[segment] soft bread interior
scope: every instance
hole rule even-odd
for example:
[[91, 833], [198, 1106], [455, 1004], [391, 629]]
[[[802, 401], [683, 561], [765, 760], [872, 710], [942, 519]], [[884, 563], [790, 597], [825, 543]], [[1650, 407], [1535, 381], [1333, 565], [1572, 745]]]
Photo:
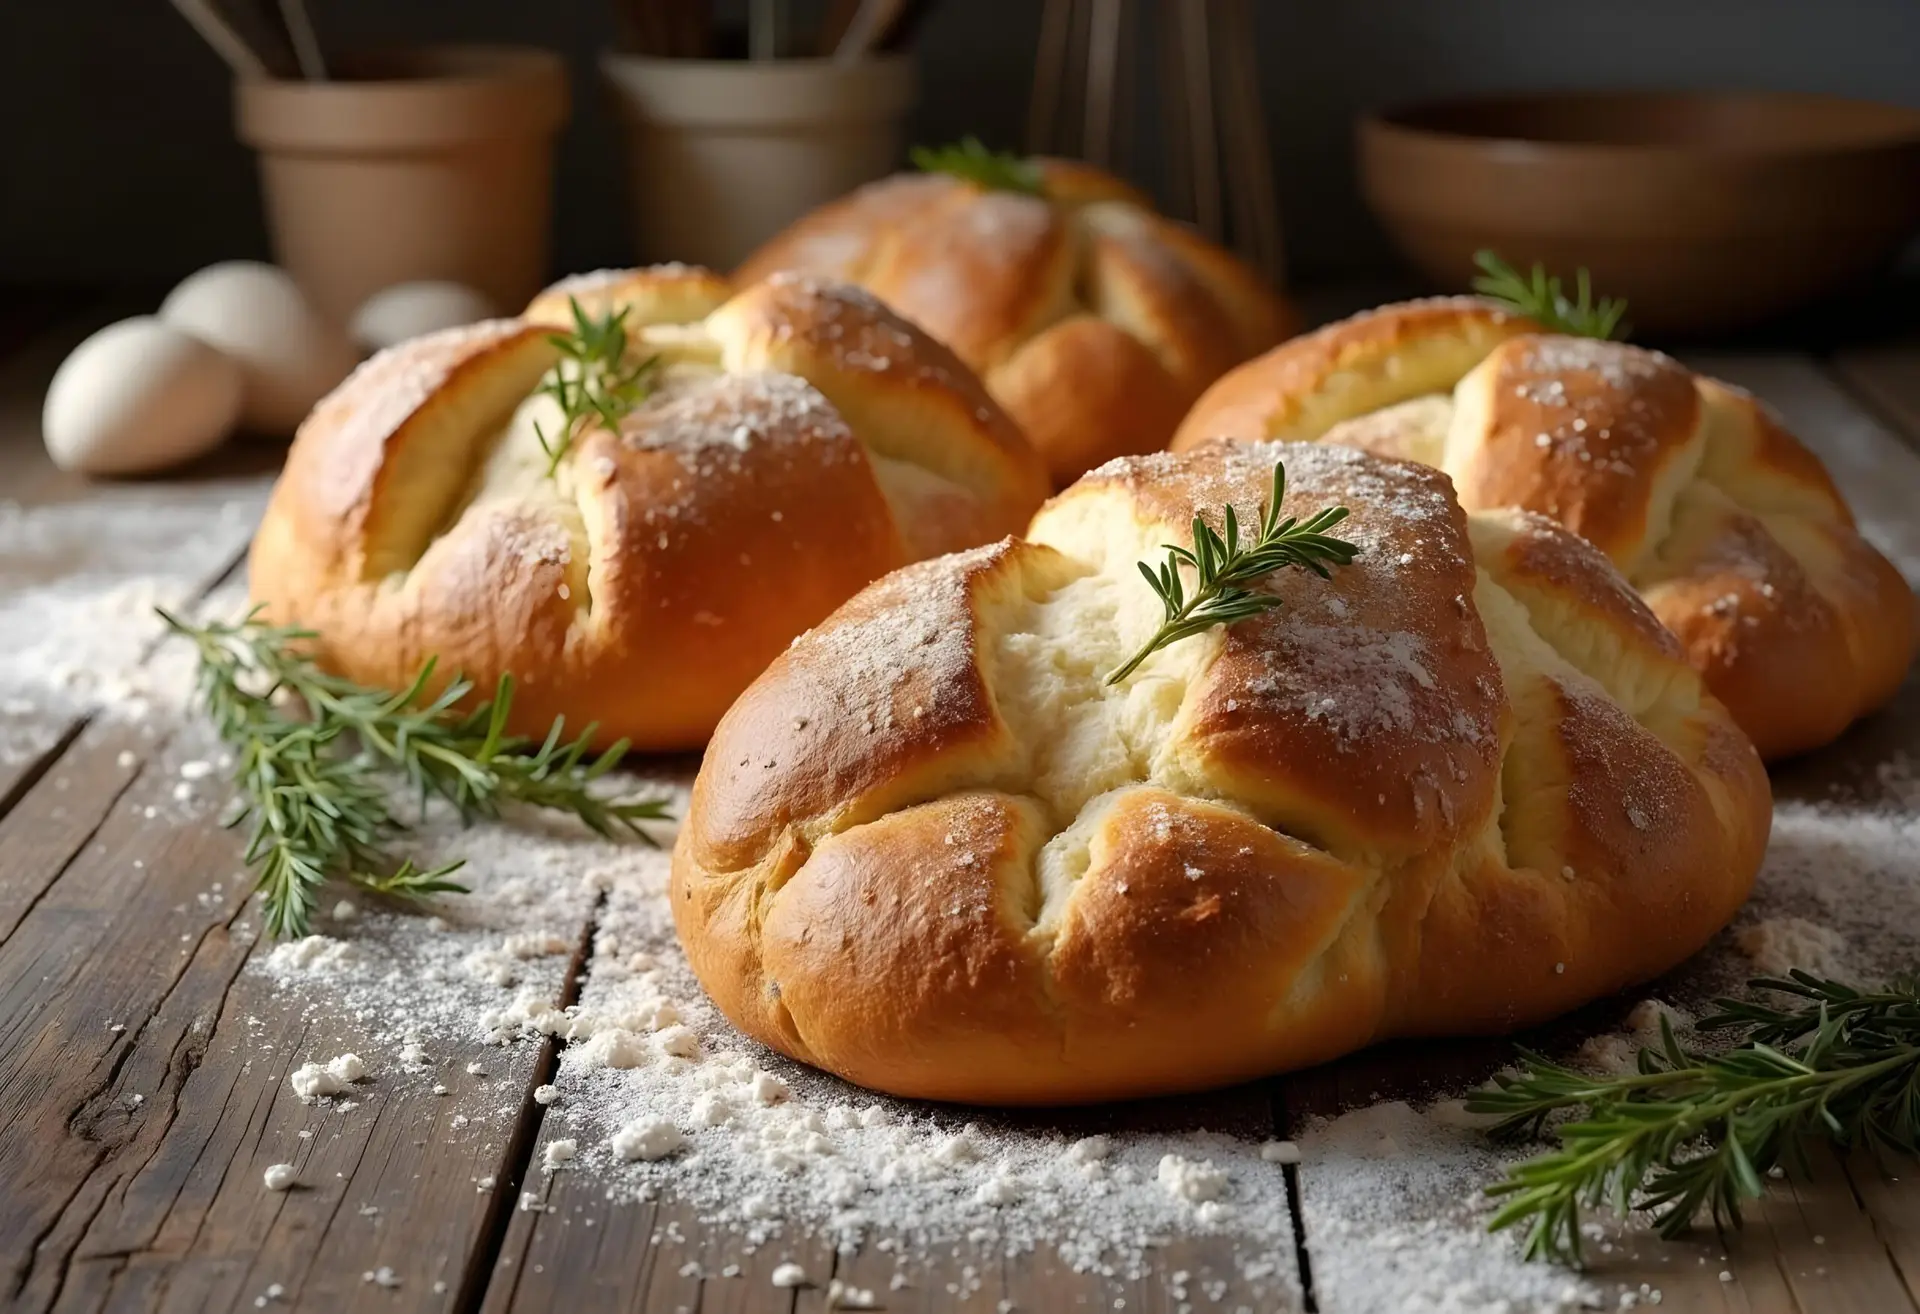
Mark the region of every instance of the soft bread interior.
[[1455, 410], [1452, 396], [1444, 392], [1419, 396], [1337, 424], [1326, 431], [1323, 441], [1368, 451], [1376, 455], [1411, 460], [1438, 467], [1445, 466], [1447, 446]]
[[[608, 280], [603, 288], [590, 278], [578, 297], [591, 313], [625, 312], [628, 318], [627, 364], [656, 361], [632, 425], [644, 430], [647, 415], [695, 393], [722, 376], [788, 372], [820, 389], [865, 447], [877, 485], [915, 558], [992, 537], [1004, 527], [985, 523], [982, 505], [1004, 502], [1005, 478], [979, 442], [949, 432], [954, 422], [951, 412], [895, 391], [862, 391], [830, 354], [796, 349], [782, 332], [741, 332], [725, 308], [689, 321], [686, 317], [712, 304], [701, 288], [650, 290], [645, 280]], [[405, 448], [394, 476], [410, 491], [394, 505], [402, 522], [391, 526], [392, 549], [382, 558], [383, 574], [397, 577], [467, 518], [491, 516], [504, 508], [531, 509], [555, 521], [569, 544], [568, 565], [571, 598], [583, 612], [591, 607], [592, 518], [584, 514], [583, 483], [602, 477], [568, 457], [553, 463], [546, 446], [560, 440], [565, 418], [556, 399], [536, 389], [544, 378], [577, 377], [580, 366], [543, 345], [519, 370], [494, 369], [483, 387], [469, 389], [433, 415], [423, 438]], [[856, 331], [886, 338], [866, 352], [849, 354], [874, 371], [893, 365], [905, 373], [914, 352], [928, 349], [904, 332], [861, 324]], [[754, 435], [737, 431], [696, 435], [701, 444], [741, 446]], [[560, 316], [565, 303], [547, 295], [534, 308], [549, 319]], [[649, 314], [668, 315], [668, 323], [645, 323]]]
[[415, 412], [387, 451], [378, 497], [379, 516], [371, 521], [365, 551], [364, 579], [377, 580], [411, 569], [437, 535], [460, 514], [463, 495], [517, 408], [533, 391], [557, 355], [541, 338], [526, 338], [464, 373], [458, 386], [441, 388]]
[[1431, 334], [1411, 339], [1400, 351], [1368, 355], [1328, 374], [1315, 391], [1303, 399], [1290, 414], [1268, 423], [1266, 438], [1283, 441], [1312, 441], [1326, 438], [1329, 430], [1342, 422], [1427, 396], [1449, 394], [1456, 384], [1485, 358], [1494, 341], [1476, 334], [1450, 335]]

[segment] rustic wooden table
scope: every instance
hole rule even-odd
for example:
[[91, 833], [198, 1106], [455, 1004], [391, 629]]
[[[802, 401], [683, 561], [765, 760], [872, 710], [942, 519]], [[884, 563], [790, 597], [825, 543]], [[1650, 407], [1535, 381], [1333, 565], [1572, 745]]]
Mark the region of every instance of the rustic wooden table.
[[[772, 1250], [747, 1257], [745, 1280], [707, 1278], [721, 1259], [694, 1211], [672, 1198], [617, 1204], [586, 1175], [554, 1175], [539, 1212], [513, 1208], [523, 1182], [538, 1186], [543, 1109], [526, 1095], [556, 1070], [554, 1043], [487, 1050], [495, 1091], [524, 1111], [508, 1135], [483, 1141], [440, 1136], [444, 1105], [368, 1091], [361, 1114], [303, 1149], [305, 1191], [265, 1194], [260, 1173], [309, 1117], [283, 1080], [308, 1019], [242, 969], [266, 948], [239, 882], [209, 876], [236, 871], [237, 839], [210, 814], [193, 825], [148, 820], [177, 777], [169, 736], [86, 713], [13, 706], [0, 710], [17, 751], [0, 760], [0, 1307], [17, 1310], [204, 1310], [257, 1307], [270, 1280], [287, 1309], [810, 1311], [826, 1308], [826, 1291], [771, 1286]], [[1920, 1311], [1920, 1189], [1867, 1161], [1817, 1157], [1812, 1181], [1778, 1183], [1741, 1236], [1618, 1248], [1595, 1275], [1683, 1310]], [[194, 551], [168, 563], [194, 594], [234, 581], [277, 452], [242, 448], [174, 480], [94, 486], [52, 470], [38, 444], [38, 402], [53, 366], [88, 324], [56, 321], [45, 305], [0, 312], [0, 517], [87, 499], [119, 506], [130, 523], [172, 511], [206, 511]], [[1692, 361], [1771, 400], [1828, 461], [1865, 519], [1920, 558], [1920, 342], [1824, 355], [1785, 351], [1695, 354]], [[1078, 1273], [1043, 1254], [985, 1259], [971, 1282], [941, 1281], [968, 1265], [964, 1253], [920, 1256], [926, 1279], [889, 1293], [887, 1259], [790, 1237], [784, 1253], [805, 1255], [809, 1272], [880, 1288], [886, 1309], [914, 1310], [1271, 1308], [1275, 1298], [1228, 1289], [1204, 1299], [1171, 1280], [1175, 1271], [1205, 1269], [1231, 1241], [1196, 1237], [1157, 1250], [1149, 1275], [1123, 1281]], [[1138, 1126], [1208, 1127], [1266, 1137], [1360, 1100], [1477, 1080], [1503, 1059], [1500, 1044], [1393, 1046], [1312, 1072], [1203, 1098], [1142, 1104], [1122, 1116]], [[1287, 1170], [1296, 1252], [1276, 1259], [1300, 1279], [1287, 1303], [1331, 1311], [1371, 1309], [1349, 1282], [1367, 1256], [1341, 1252], [1315, 1207], [1323, 1185], [1312, 1162]], [[1836, 746], [1776, 774], [1782, 798], [1811, 798], [1903, 747], [1920, 747], [1920, 690], [1912, 682], [1898, 705]], [[76, 539], [0, 561], [0, 595], [84, 574], [90, 544]], [[561, 999], [578, 990], [594, 914], [585, 907]], [[384, 1266], [397, 1278], [390, 1288], [362, 1280]]]

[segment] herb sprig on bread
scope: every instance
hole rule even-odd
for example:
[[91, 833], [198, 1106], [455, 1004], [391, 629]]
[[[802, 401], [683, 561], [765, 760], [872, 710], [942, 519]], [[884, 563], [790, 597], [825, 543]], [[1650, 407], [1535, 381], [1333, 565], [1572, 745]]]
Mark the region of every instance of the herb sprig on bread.
[[548, 459], [547, 474], [553, 476], [582, 430], [594, 421], [612, 430], [649, 395], [660, 363], [657, 355], [628, 361], [629, 335], [625, 323], [627, 306], [598, 316], [590, 315], [576, 298], [568, 298], [574, 324], [570, 332], [549, 334], [548, 341], [561, 353], [562, 361], [551, 371], [536, 393], [552, 398], [561, 410], [563, 423], [551, 436], [536, 421], [534, 433]]
[[992, 151], [975, 136], [969, 135], [957, 143], [941, 147], [915, 146], [910, 153], [911, 163], [923, 172], [947, 174], [990, 191], [1006, 191], [1035, 196], [1045, 195], [1044, 176], [1038, 165], [1031, 160], [1013, 153]]
[[1578, 269], [1574, 294], [1568, 296], [1559, 277], [1548, 274], [1544, 266], [1536, 263], [1525, 276], [1491, 250], [1480, 250], [1473, 259], [1483, 273], [1472, 281], [1473, 290], [1502, 308], [1534, 320], [1553, 332], [1605, 340], [1625, 340], [1632, 331], [1624, 319], [1627, 304], [1623, 299], [1604, 297], [1595, 300], [1588, 269]]
[[[1192, 546], [1164, 545], [1167, 555], [1157, 569], [1143, 561], [1136, 564], [1164, 607], [1163, 623], [1140, 649], [1106, 678], [1109, 685], [1121, 682], [1157, 650], [1218, 625], [1227, 625], [1281, 606], [1279, 597], [1250, 587], [1283, 567], [1298, 566], [1329, 579], [1329, 566], [1349, 565], [1361, 548], [1327, 533], [1350, 514], [1345, 506], [1322, 509], [1303, 522], [1294, 517], [1280, 517], [1285, 488], [1284, 463], [1274, 463], [1271, 493], [1262, 510], [1258, 534], [1243, 546], [1236, 512], [1230, 504], [1222, 509], [1223, 530], [1216, 531], [1197, 515], [1192, 522]], [[1192, 592], [1187, 591], [1182, 568], [1194, 575]]]

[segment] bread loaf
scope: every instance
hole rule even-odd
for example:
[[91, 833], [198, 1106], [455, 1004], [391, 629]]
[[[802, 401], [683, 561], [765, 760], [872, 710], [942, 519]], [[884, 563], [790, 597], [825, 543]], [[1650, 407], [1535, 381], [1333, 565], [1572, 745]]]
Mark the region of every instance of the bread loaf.
[[[1752, 748], [1652, 614], [1599, 552], [1548, 519], [1518, 510], [1465, 514], [1441, 472], [1340, 447], [1224, 444], [1109, 463], [1047, 504], [1025, 537], [931, 560], [882, 578], [781, 654], [725, 716], [705, 757], [674, 855], [672, 902], [679, 933], [699, 978], [734, 1023], [776, 1049], [865, 1085], [909, 1096], [1002, 1103], [1066, 1103], [1196, 1089], [1319, 1062], [1391, 1036], [1508, 1032], [1662, 973], [1699, 948], [1744, 901], [1769, 834], [1769, 784]], [[1289, 473], [1289, 514], [1343, 503], [1360, 557], [1325, 580], [1297, 570], [1266, 579], [1282, 608], [1171, 644], [1115, 685], [1105, 680], [1162, 620], [1135, 567], [1227, 503], [1251, 526], [1278, 458]]]
[[1293, 341], [1221, 379], [1180, 426], [1176, 450], [1217, 437], [1335, 441], [1444, 468], [1468, 510], [1514, 506], [1550, 515], [1597, 545], [1633, 583], [1768, 759], [1826, 744], [1897, 691], [1915, 651], [1914, 597], [1897, 570], [1857, 533], [1848, 508], [1821, 464], [1765, 406], [1737, 388], [1697, 375], [1665, 355], [1624, 344], [1545, 334], [1537, 324], [1463, 297], [1383, 307]]
[[1060, 485], [1109, 457], [1163, 448], [1189, 406], [1218, 375], [1296, 330], [1294, 316], [1255, 272], [1193, 231], [1154, 213], [1144, 196], [1104, 171], [1062, 161], [1040, 161], [1044, 196], [992, 190], [942, 174], [904, 174], [872, 184], [801, 219], [745, 261], [737, 276], [748, 283], [781, 269], [798, 269], [860, 283], [957, 352], [1023, 427]]
[[[699, 747], [731, 700], [787, 642], [877, 576], [911, 560], [996, 538], [1018, 528], [1045, 495], [1046, 473], [1015, 427], [953, 355], [857, 289], [795, 276], [761, 283], [730, 297], [725, 281], [705, 271], [669, 267], [572, 279], [538, 298], [523, 318], [434, 333], [379, 354], [321, 404], [300, 430], [253, 547], [250, 588], [271, 618], [317, 630], [316, 651], [326, 666], [372, 686], [404, 686], [430, 657], [442, 682], [461, 672], [489, 690], [502, 673], [517, 680], [513, 729], [543, 735], [555, 715], [651, 750]], [[534, 429], [556, 436], [564, 425], [557, 402], [536, 390], [557, 361], [549, 330], [571, 322], [570, 298], [594, 315], [625, 307], [631, 352], [661, 358], [652, 394], [614, 430], [586, 427], [552, 471]]]

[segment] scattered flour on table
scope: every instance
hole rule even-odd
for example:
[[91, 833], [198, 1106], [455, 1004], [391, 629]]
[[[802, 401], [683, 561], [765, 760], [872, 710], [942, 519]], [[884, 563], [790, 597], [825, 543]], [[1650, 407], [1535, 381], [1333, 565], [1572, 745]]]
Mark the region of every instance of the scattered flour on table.
[[159, 499], [137, 483], [93, 485], [84, 500], [28, 507], [0, 498], [0, 706], [0, 765], [16, 764], [45, 751], [48, 722], [92, 711], [131, 721], [143, 721], [157, 705], [178, 708], [191, 685], [191, 659], [181, 644], [156, 663], [143, 658], [165, 631], [154, 607], [182, 608], [243, 549], [264, 504], [266, 490], [259, 482], [235, 479], [173, 486]]
[[1829, 927], [1798, 917], [1789, 916], [1765, 919], [1743, 927], [1736, 933], [1735, 944], [1750, 959], [1756, 972], [1770, 976], [1783, 976], [1795, 967], [1821, 976], [1845, 978], [1850, 976], [1847, 937]]
[[1404, 1102], [1391, 1100], [1310, 1125], [1299, 1137], [1306, 1236], [1320, 1308], [1330, 1314], [1517, 1314], [1521, 1311], [1570, 1311], [1602, 1306], [1603, 1289], [1560, 1268], [1524, 1261], [1510, 1236], [1488, 1234], [1481, 1186], [1500, 1174], [1504, 1159], [1483, 1136], [1419, 1112]]
[[[502, 1133], [526, 1098], [543, 1111], [539, 1168], [588, 1174], [618, 1201], [668, 1197], [694, 1208], [705, 1224], [735, 1235], [740, 1254], [822, 1232], [837, 1244], [886, 1246], [912, 1281], [911, 1256], [957, 1247], [990, 1255], [1046, 1249], [1077, 1269], [1117, 1280], [1147, 1272], [1153, 1251], [1193, 1233], [1232, 1236], [1239, 1267], [1193, 1277], [1254, 1310], [1298, 1304], [1285, 1169], [1256, 1135], [1059, 1131], [1055, 1117], [959, 1111], [874, 1096], [764, 1050], [733, 1031], [704, 998], [674, 937], [665, 895], [669, 856], [639, 845], [609, 846], [566, 824], [462, 828], [436, 816], [413, 836], [420, 862], [464, 854], [471, 894], [435, 902], [432, 917], [365, 904], [352, 923], [257, 954], [250, 969], [299, 1002], [317, 1035], [349, 1025], [378, 1087], [409, 1097], [474, 1097], [496, 1083], [506, 1104], [489, 1114], [465, 1103], [450, 1136]], [[492, 1075], [521, 1071], [510, 1056], [549, 1036], [565, 1042], [558, 1074], [529, 1095]], [[590, 965], [576, 1005], [557, 1007], [568, 956], [578, 947], [554, 928], [584, 926], [602, 898]], [[502, 1047], [506, 1056], [470, 1062], [475, 1044]], [[672, 780], [676, 810], [684, 807], [686, 778]], [[514, 965], [512, 984], [486, 968]], [[987, 1264], [962, 1281], [988, 1281]]]
[[[636, 846], [610, 847], [560, 826], [460, 829], [435, 821], [422, 830], [423, 859], [465, 853], [475, 894], [438, 902], [434, 919], [366, 907], [355, 921], [255, 958], [255, 968], [302, 995], [315, 1015], [347, 1014], [379, 1039], [377, 1082], [404, 1090], [482, 1087], [509, 1063], [477, 1061], [467, 1077], [444, 1056], [482, 1042], [510, 1049], [550, 1037], [564, 1042], [558, 1074], [532, 1097], [544, 1109], [540, 1167], [584, 1174], [616, 1200], [676, 1199], [747, 1251], [778, 1253], [784, 1238], [823, 1234], [842, 1246], [886, 1247], [908, 1282], [916, 1254], [1054, 1252], [1071, 1268], [1117, 1280], [1148, 1272], [1157, 1249], [1187, 1235], [1228, 1236], [1239, 1268], [1192, 1279], [1193, 1308], [1230, 1279], [1256, 1309], [1299, 1302], [1284, 1167], [1297, 1159], [1318, 1303], [1330, 1314], [1516, 1314], [1618, 1306], [1615, 1286], [1521, 1259], [1515, 1236], [1486, 1234], [1484, 1185], [1526, 1150], [1492, 1144], [1454, 1097], [1416, 1109], [1390, 1100], [1303, 1128], [1291, 1143], [1198, 1132], [1060, 1131], [1061, 1119], [951, 1109], [877, 1097], [784, 1060], [737, 1035], [704, 998], [674, 938], [665, 896], [668, 856]], [[1920, 958], [1920, 883], [1910, 855], [1920, 851], [1920, 819], [1878, 802], [1839, 797], [1777, 807], [1774, 843], [1751, 905], [1715, 944], [1624, 1015], [1619, 1030], [1592, 1037], [1565, 1056], [1584, 1067], [1623, 1071], [1666, 1019], [1683, 1038], [1709, 999], [1756, 973], [1783, 970], [1767, 951], [1825, 971], [1814, 950], [1840, 955], [1860, 975], [1885, 976]], [[578, 1003], [563, 1009], [555, 1003], [572, 945], [557, 928], [582, 926], [595, 899], [603, 900]], [[1883, 772], [1867, 786], [1875, 799], [1903, 798], [1904, 774]], [[490, 967], [524, 973], [508, 985]]]
[[576, 1140], [578, 1161], [620, 1199], [668, 1197], [694, 1205], [707, 1223], [735, 1230], [746, 1248], [772, 1244], [795, 1228], [850, 1246], [883, 1244], [902, 1257], [963, 1245], [1007, 1254], [1046, 1249], [1077, 1270], [1123, 1279], [1147, 1271], [1151, 1252], [1183, 1235], [1235, 1236], [1240, 1271], [1209, 1275], [1269, 1304], [1292, 1303], [1297, 1291], [1284, 1168], [1262, 1157], [1260, 1140], [1206, 1132], [1061, 1134], [1053, 1119], [956, 1110], [879, 1097], [782, 1059], [737, 1035], [706, 1001], [674, 939], [666, 898], [667, 856], [632, 851], [602, 910], [590, 970], [577, 1006], [561, 1011], [524, 992], [478, 1023], [492, 1035], [566, 1037], [546, 1133]]
[[1607, 1074], [1623, 1074], [1637, 1070], [1639, 1050], [1661, 1047], [1663, 1019], [1682, 1043], [1689, 1041], [1692, 1018], [1687, 1012], [1659, 1000], [1647, 999], [1634, 1006], [1625, 1017], [1620, 1031], [1597, 1034], [1583, 1042], [1574, 1054], [1574, 1063], [1581, 1068]]

